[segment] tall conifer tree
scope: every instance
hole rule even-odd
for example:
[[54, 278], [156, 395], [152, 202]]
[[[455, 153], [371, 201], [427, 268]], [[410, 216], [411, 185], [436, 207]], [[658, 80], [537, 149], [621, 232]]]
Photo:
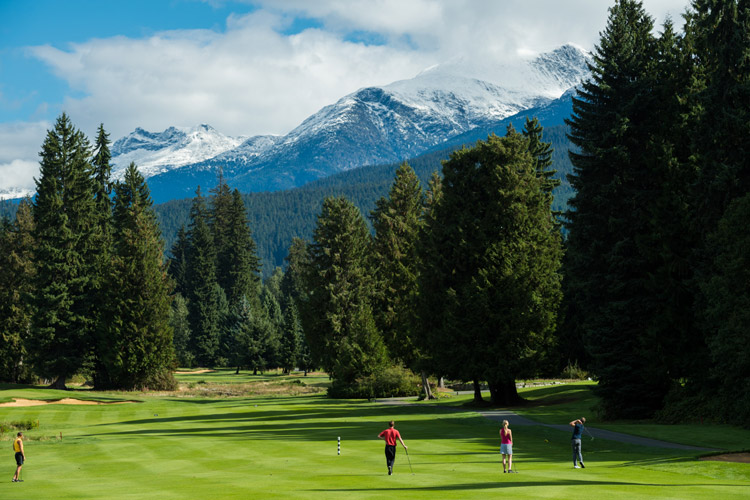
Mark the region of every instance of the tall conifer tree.
[[91, 177], [90, 146], [83, 133], [74, 128], [67, 115], [63, 114], [57, 120], [53, 129], [49, 131], [42, 147], [40, 166], [40, 178], [36, 181], [37, 193], [33, 211], [35, 222], [34, 238], [38, 242], [33, 256], [37, 272], [33, 298], [34, 316], [30, 351], [33, 355], [37, 372], [42, 376], [53, 379], [55, 388], [64, 388], [66, 379], [81, 368], [93, 349], [93, 319], [91, 313], [96, 252], [94, 235], [97, 218], [95, 214], [95, 188]]
[[20, 203], [13, 224], [8, 220], [0, 220], [0, 284], [0, 329], [0, 381], [17, 383], [30, 381], [31, 371], [27, 349], [27, 345], [33, 312], [28, 300], [32, 291], [35, 275], [32, 257], [35, 245], [33, 237], [34, 223], [31, 211], [31, 200], [25, 199]]
[[333, 378], [333, 391], [351, 386], [360, 377], [371, 375], [386, 363], [384, 343], [374, 323], [370, 301], [373, 293], [372, 279], [368, 272], [367, 260], [370, 249], [370, 236], [364, 219], [358, 209], [349, 201], [344, 198], [327, 198], [324, 202], [314, 232], [313, 242], [308, 246], [308, 264], [305, 287], [307, 294], [303, 303], [305, 310], [305, 333], [314, 358]]
[[547, 352], [560, 298], [560, 282], [561, 236], [554, 229], [550, 199], [529, 150], [529, 140], [510, 130], [505, 138], [492, 137], [473, 148], [454, 152], [444, 164], [441, 196], [428, 217], [429, 252], [423, 254], [430, 259], [428, 271], [431, 275], [423, 280], [422, 292], [432, 297], [425, 301], [422, 317], [440, 308], [438, 320], [427, 334], [432, 360], [446, 375], [465, 380], [488, 380], [493, 404], [510, 404], [518, 400], [514, 378], [533, 375]]
[[662, 312], [650, 277], [659, 272], [662, 263], [645, 242], [653, 232], [652, 220], [660, 209], [655, 206], [657, 192], [663, 189], [663, 164], [653, 162], [651, 149], [658, 141], [658, 94], [653, 91], [660, 84], [654, 67], [659, 51], [657, 41], [652, 34], [653, 23], [638, 0], [618, 0], [611, 9], [607, 25], [593, 58], [591, 79], [584, 83], [573, 103], [570, 138], [579, 151], [570, 153], [575, 173], [569, 178], [577, 193], [570, 202], [571, 210], [567, 213], [569, 233], [568, 288], [579, 308], [578, 315], [585, 343], [592, 357], [594, 370], [600, 381], [597, 387], [606, 415], [623, 417], [649, 415], [661, 407], [670, 383], [669, 373], [663, 368], [665, 353], [662, 349], [660, 324]]
[[190, 213], [191, 221], [188, 236], [190, 243], [187, 261], [188, 304], [192, 347], [197, 363], [201, 366], [213, 366], [218, 360], [218, 355], [220, 332], [219, 297], [217, 293], [219, 288], [216, 276], [216, 252], [212, 233], [208, 224], [208, 214], [205, 201], [198, 188]]
[[374, 267], [377, 287], [374, 300], [375, 318], [391, 354], [406, 366], [413, 367], [418, 355], [413, 331], [416, 320], [414, 316], [416, 297], [418, 291], [417, 242], [422, 223], [423, 195], [419, 179], [409, 165], [404, 163], [398, 169], [388, 197], [379, 199], [371, 216], [375, 233], [373, 241]]
[[176, 385], [170, 371], [174, 356], [172, 327], [170, 323], [171, 287], [163, 260], [163, 244], [146, 182], [132, 162], [127, 170], [123, 181], [115, 185], [114, 224], [114, 254], [108, 278], [111, 285], [105, 310], [106, 334], [98, 349], [98, 360], [105, 373], [98, 378], [97, 383], [102, 388], [136, 389], [173, 389]]

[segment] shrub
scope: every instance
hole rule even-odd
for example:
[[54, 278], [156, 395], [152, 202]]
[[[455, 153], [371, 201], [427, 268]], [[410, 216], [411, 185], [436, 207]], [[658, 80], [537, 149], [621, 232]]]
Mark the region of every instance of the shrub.
[[574, 379], [583, 380], [588, 377], [588, 372], [579, 367], [578, 361], [575, 361], [572, 365], [569, 361], [566, 367], [562, 370], [561, 378], [568, 379]]
[[334, 380], [328, 391], [328, 395], [333, 398], [367, 398], [416, 396], [419, 392], [419, 386], [421, 379], [411, 371], [401, 366], [390, 366], [371, 375], [357, 379], [354, 383], [350, 383]]
[[30, 420], [25, 420], [23, 421], [0, 422], [0, 434], [12, 431], [21, 431], [34, 429], [39, 427], [38, 421]]

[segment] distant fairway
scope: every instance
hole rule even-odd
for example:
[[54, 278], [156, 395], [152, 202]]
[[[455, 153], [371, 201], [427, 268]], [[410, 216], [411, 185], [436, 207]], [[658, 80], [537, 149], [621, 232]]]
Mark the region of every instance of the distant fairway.
[[[23, 471], [24, 484], [10, 483], [14, 468], [9, 432], [0, 443], [6, 477], [0, 484], [0, 499], [85, 499], [346, 498], [577, 498], [701, 498], [747, 498], [750, 490], [750, 464], [697, 461], [695, 452], [638, 446], [603, 440], [584, 440], [585, 470], [571, 468], [570, 433], [540, 426], [514, 426], [514, 458], [519, 474], [503, 476], [498, 454], [498, 424], [462, 406], [466, 398], [401, 406], [355, 401], [327, 400], [324, 395], [267, 395], [279, 392], [312, 390], [308, 384], [325, 386], [325, 377], [309, 377], [303, 383], [279, 384], [290, 377], [259, 377], [224, 371], [177, 376], [189, 389], [188, 396], [53, 390], [2, 386], [0, 404], [14, 398], [41, 399], [138, 400], [143, 402], [112, 405], [53, 405], [0, 408], [0, 422], [39, 420], [40, 427], [27, 431], [27, 462]], [[591, 418], [589, 425], [693, 445], [737, 450], [750, 448], [750, 432], [727, 427], [669, 426], [621, 423], [600, 426]], [[529, 389], [524, 393], [534, 404], [514, 410], [540, 422], [564, 424], [581, 413], [588, 415], [593, 400], [585, 384]], [[401, 448], [398, 452], [394, 476], [387, 476], [382, 441], [375, 436], [394, 418], [409, 448], [414, 476]], [[254, 397], [230, 396], [239, 389], [267, 394]], [[337, 456], [337, 439], [341, 436], [341, 456]]]

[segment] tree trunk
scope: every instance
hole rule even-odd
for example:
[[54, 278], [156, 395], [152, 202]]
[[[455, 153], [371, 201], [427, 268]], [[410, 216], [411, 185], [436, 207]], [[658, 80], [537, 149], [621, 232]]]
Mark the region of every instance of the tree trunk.
[[238, 375], [240, 372], [240, 367], [238, 364], [235, 374]]
[[474, 396], [474, 401], [475, 403], [479, 403], [484, 402], [481, 392], [481, 389], [479, 381], [477, 378], [473, 378]]
[[514, 379], [507, 379], [499, 381], [489, 382], [489, 388], [491, 396], [491, 401], [493, 405], [504, 406], [508, 406], [517, 404], [523, 400], [518, 395]]
[[445, 382], [444, 377], [440, 376], [439, 378], [438, 387], [442, 389], [446, 388], [445, 387]]
[[56, 380], [50, 385], [49, 384], [49, 388], [54, 389], [63, 390], [67, 390], [67, 388], [65, 382], [65, 376], [60, 375], [62, 376], [58, 376]]
[[428, 379], [425, 372], [423, 370], [421, 373], [423, 388], [424, 388], [425, 396], [425, 397], [428, 401], [436, 398], [432, 394]]

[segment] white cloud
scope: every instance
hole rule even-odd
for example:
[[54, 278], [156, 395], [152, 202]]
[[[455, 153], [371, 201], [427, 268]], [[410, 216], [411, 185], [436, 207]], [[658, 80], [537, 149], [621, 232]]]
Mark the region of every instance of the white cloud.
[[[38, 176], [39, 170], [39, 163], [25, 160], [16, 159], [8, 163], [0, 163], [0, 199], [13, 198], [19, 198], [33, 193], [36, 189], [34, 178]], [[5, 190], [9, 190], [9, 192], [2, 192]]]
[[230, 135], [248, 135], [264, 133], [286, 133], [314, 111], [363, 86], [388, 83], [394, 80], [412, 76], [422, 67], [432, 62], [430, 57], [415, 51], [406, 51], [385, 46], [369, 46], [343, 41], [336, 35], [320, 30], [310, 29], [292, 36], [283, 35], [272, 29], [283, 22], [282, 17], [266, 12], [261, 12], [238, 18], [230, 18], [226, 34], [207, 31], [182, 31], [162, 33], [147, 39], [130, 39], [122, 37], [91, 41], [62, 50], [47, 46], [34, 48], [35, 55], [44, 61], [82, 97], [68, 97], [63, 106], [77, 125], [91, 134], [100, 121], [117, 138], [138, 126], [153, 130], [161, 130], [171, 125], [190, 126], [205, 122]]
[[0, 123], [0, 191], [5, 189], [16, 188], [24, 194], [35, 189], [34, 177], [39, 174], [39, 160], [38, 155], [50, 124], [46, 122], [24, 122], [22, 123]]

